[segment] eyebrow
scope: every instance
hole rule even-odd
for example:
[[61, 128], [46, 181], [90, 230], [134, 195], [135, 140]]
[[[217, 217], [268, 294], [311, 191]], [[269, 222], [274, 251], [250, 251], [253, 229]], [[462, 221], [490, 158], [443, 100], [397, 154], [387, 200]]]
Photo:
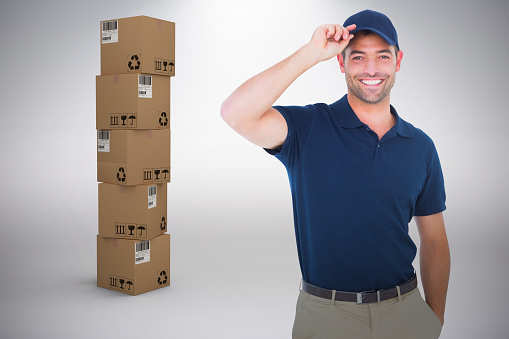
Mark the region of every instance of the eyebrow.
[[[353, 50], [349, 53], [350, 57], [352, 54], [366, 54], [365, 52], [358, 50]], [[385, 50], [381, 50], [377, 51], [377, 54], [386, 53], [392, 54], [392, 51], [389, 49], [383, 49]]]

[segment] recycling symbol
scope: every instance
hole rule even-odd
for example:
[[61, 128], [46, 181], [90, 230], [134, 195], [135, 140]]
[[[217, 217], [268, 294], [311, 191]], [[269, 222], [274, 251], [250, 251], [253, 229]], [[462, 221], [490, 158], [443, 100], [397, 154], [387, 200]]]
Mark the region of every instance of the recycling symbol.
[[166, 112], [161, 112], [160, 119], [159, 117], [159, 122], [160, 126], [167, 126], [168, 124], [168, 120]]
[[117, 176], [117, 181], [120, 182], [125, 182], [126, 178], [126, 176], [125, 171], [123, 167], [119, 167], [118, 169]]
[[131, 70], [137, 70], [139, 69], [141, 64], [140, 65], [139, 57], [136, 55], [132, 55], [128, 64], [128, 68]]
[[166, 229], [166, 220], [164, 216], [163, 215], [160, 226], [161, 231], [167, 230]]
[[159, 285], [163, 285], [167, 283], [168, 277], [166, 271], [161, 271], [158, 278], [158, 283]]

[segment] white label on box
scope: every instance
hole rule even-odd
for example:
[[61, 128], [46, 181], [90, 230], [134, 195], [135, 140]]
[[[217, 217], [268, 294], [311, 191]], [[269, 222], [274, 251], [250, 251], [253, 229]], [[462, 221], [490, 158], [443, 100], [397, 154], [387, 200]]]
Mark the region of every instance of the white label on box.
[[149, 186], [148, 189], [148, 209], [150, 209], [156, 207], [157, 198], [157, 194], [156, 192], [157, 188], [154, 184], [154, 186]]
[[118, 42], [118, 21], [116, 20], [114, 21], [108, 21], [102, 22], [102, 44], [109, 43], [114, 43]]
[[110, 152], [110, 131], [106, 130], [99, 130], [98, 133], [98, 152]]
[[150, 260], [150, 241], [142, 241], [144, 242], [139, 242], [135, 244], [135, 264], [139, 264], [147, 262], [151, 261]]
[[138, 97], [143, 98], [152, 98], [152, 76], [140, 75], [139, 76]]

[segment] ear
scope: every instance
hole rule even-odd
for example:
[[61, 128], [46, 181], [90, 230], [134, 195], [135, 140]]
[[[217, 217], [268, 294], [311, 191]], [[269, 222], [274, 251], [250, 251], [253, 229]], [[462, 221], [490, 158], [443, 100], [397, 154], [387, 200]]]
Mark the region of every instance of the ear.
[[398, 51], [396, 65], [396, 71], [397, 73], [400, 69], [401, 63], [403, 57], [403, 53], [400, 49], [400, 51]]
[[345, 73], [345, 67], [342, 53], [341, 53], [337, 55], [337, 57], [340, 67], [341, 72], [344, 73]]

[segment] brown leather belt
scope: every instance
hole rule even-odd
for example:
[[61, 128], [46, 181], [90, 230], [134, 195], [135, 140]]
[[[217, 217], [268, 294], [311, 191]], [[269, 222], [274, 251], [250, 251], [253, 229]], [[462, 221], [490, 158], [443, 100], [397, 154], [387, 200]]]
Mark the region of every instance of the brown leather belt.
[[[398, 286], [393, 288], [375, 291], [365, 291], [357, 293], [351, 292], [335, 291], [335, 301], [344, 301], [355, 302], [359, 304], [379, 302], [385, 300], [398, 297]], [[306, 292], [315, 296], [327, 299], [332, 299], [334, 291], [309, 284], [303, 280], [302, 283], [302, 289]], [[417, 287], [417, 280], [415, 272], [414, 276], [408, 281], [399, 286], [400, 294], [401, 296], [413, 290]]]

